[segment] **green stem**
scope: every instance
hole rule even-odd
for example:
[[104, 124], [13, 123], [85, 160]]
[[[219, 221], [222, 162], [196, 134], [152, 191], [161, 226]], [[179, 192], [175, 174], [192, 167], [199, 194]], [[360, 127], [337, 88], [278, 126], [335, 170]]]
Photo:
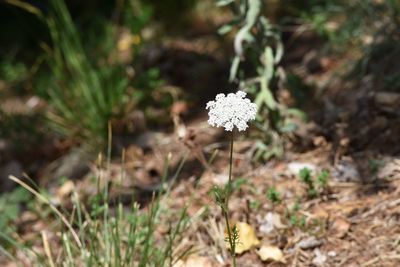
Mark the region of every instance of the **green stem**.
[[222, 207], [222, 211], [225, 218], [226, 225], [228, 236], [228, 240], [230, 245], [233, 267], [236, 267], [236, 263], [235, 244], [236, 240], [233, 240], [232, 235], [231, 229], [229, 221], [229, 200], [232, 189], [232, 177], [233, 155], [233, 147], [234, 135], [233, 130], [231, 135], [230, 150], [230, 157], [229, 176], [225, 197], [225, 207]]
[[229, 217], [228, 212], [227, 210], [223, 208], [223, 213], [225, 218], [226, 226], [228, 234], [228, 242], [229, 240], [231, 254], [233, 267], [236, 267], [236, 260], [235, 247], [235, 243], [233, 243], [237, 241], [233, 240], [231, 231], [229, 221]]
[[229, 171], [229, 175], [227, 189], [226, 195], [225, 204], [228, 210], [228, 206], [230, 195], [231, 195], [232, 187], [232, 175], [233, 157], [233, 147], [234, 135], [233, 130], [231, 134], [230, 151], [230, 156]]

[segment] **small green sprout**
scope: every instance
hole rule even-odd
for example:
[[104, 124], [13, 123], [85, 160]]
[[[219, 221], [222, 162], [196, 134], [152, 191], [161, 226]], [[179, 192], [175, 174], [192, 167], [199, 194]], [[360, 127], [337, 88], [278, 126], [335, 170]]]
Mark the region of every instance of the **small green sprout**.
[[373, 159], [369, 160], [369, 168], [372, 174], [374, 174], [374, 175], [378, 173], [378, 172], [385, 164], [383, 160], [382, 160]]
[[318, 184], [320, 188], [325, 189], [327, 186], [329, 178], [329, 171], [325, 170], [322, 170], [317, 177], [317, 184]]
[[299, 173], [300, 180], [308, 185], [312, 185], [313, 183], [313, 182], [311, 178], [311, 171], [310, 169], [305, 167], [306, 168], [302, 168]]
[[305, 228], [306, 224], [306, 217], [300, 214], [299, 211], [301, 207], [301, 204], [299, 199], [297, 199], [295, 203], [291, 209], [287, 209], [285, 212], [285, 216], [287, 217], [289, 221], [291, 226], [302, 228]]
[[291, 214], [289, 217], [290, 225], [295, 226], [297, 225], [297, 216], [295, 214]]
[[311, 175], [311, 170], [307, 168], [304, 168], [300, 170], [299, 174], [300, 180], [306, 184], [308, 188], [308, 195], [310, 198], [314, 198], [318, 196], [318, 191], [315, 187], [314, 182]]
[[281, 201], [281, 197], [279, 192], [277, 191], [275, 187], [269, 187], [266, 194], [268, 200], [273, 204], [276, 204], [280, 202]]
[[261, 205], [261, 202], [257, 200], [251, 200], [249, 204], [250, 209], [254, 210], [258, 210]]

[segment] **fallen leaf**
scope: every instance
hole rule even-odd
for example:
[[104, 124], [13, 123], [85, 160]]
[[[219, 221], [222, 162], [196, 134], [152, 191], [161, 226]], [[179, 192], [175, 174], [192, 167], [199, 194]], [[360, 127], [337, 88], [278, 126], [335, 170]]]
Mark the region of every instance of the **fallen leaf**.
[[[235, 253], [237, 254], [241, 254], [244, 252], [249, 250], [255, 246], [258, 246], [261, 242], [258, 240], [254, 230], [250, 225], [244, 222], [237, 222], [236, 225], [239, 237], [238, 242], [235, 249]], [[226, 242], [226, 246], [229, 250], [230, 248], [229, 242]], [[225, 231], [226, 238], [228, 238], [227, 231]]]
[[68, 180], [60, 187], [58, 189], [55, 195], [54, 199], [52, 199], [54, 203], [59, 204], [63, 202], [73, 191], [75, 187], [74, 183], [70, 180]]
[[174, 267], [216, 267], [217, 265], [210, 259], [206, 257], [198, 256], [191, 256], [185, 260], [180, 260], [176, 262], [173, 266]]
[[266, 261], [271, 260], [273, 261], [285, 263], [285, 261], [283, 253], [280, 248], [276, 247], [277, 246], [263, 245], [257, 252], [258, 255], [262, 261]]
[[318, 205], [316, 206], [312, 209], [312, 215], [316, 217], [317, 218], [324, 220], [327, 220], [329, 217], [329, 213], [323, 208]]
[[361, 204], [361, 202], [350, 201], [352, 202], [344, 203], [333, 203], [333, 204], [328, 206], [327, 209], [327, 211], [331, 214], [339, 214], [344, 216], [349, 217], [358, 213], [358, 210]]
[[333, 235], [339, 238], [343, 238], [346, 235], [350, 228], [351, 224], [344, 219], [342, 218], [336, 218], [332, 224], [331, 228], [333, 232]]

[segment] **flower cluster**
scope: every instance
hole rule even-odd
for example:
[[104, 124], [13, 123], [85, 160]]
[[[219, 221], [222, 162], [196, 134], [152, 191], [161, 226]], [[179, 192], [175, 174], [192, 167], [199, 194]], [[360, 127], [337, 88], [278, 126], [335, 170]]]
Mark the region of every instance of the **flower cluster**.
[[206, 109], [209, 109], [209, 118], [208, 123], [212, 126], [220, 127], [224, 127], [226, 131], [232, 131], [235, 125], [239, 131], [245, 131], [248, 127], [247, 122], [256, 118], [257, 109], [257, 105], [253, 103], [247, 97], [245, 99], [246, 93], [242, 91], [238, 91], [237, 94], [231, 93], [226, 96], [223, 94], [217, 94], [215, 101], [209, 101], [207, 104]]

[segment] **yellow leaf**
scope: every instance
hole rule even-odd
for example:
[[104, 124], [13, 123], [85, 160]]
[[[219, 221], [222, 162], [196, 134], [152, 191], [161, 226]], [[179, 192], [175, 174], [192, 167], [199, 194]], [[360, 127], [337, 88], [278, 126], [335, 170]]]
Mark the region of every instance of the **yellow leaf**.
[[216, 267], [215, 263], [210, 259], [205, 257], [197, 256], [190, 256], [189, 258], [184, 261], [182, 260], [180, 260], [173, 265], [173, 267]]
[[263, 245], [257, 252], [262, 261], [272, 260], [273, 261], [285, 263], [285, 261], [283, 253], [280, 248], [276, 247], [277, 246]]
[[[246, 251], [250, 250], [252, 247], [260, 245], [260, 241], [258, 240], [254, 230], [250, 225], [244, 222], [237, 222], [236, 225], [238, 233], [239, 238], [235, 248], [235, 253], [237, 254], [241, 254]], [[229, 242], [226, 242], [226, 246], [229, 250], [230, 248]], [[228, 238], [228, 236], [226, 232], [225, 230], [226, 238]]]

